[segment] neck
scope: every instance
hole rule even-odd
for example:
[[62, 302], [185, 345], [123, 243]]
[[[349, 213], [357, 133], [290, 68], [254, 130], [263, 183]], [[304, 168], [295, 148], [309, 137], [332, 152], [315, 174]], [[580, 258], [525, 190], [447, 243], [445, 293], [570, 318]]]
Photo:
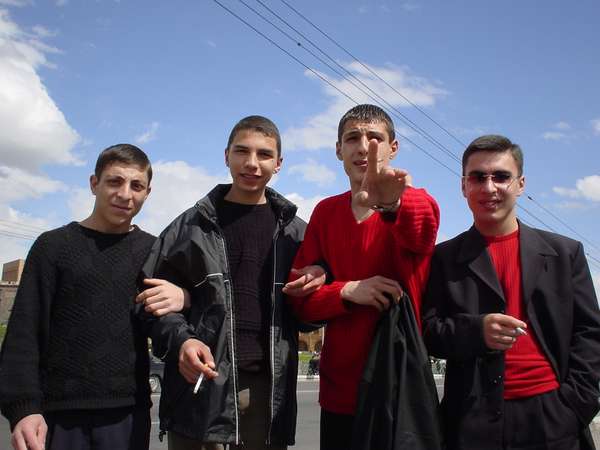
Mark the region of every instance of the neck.
[[262, 204], [266, 203], [266, 197], [264, 188], [262, 191], [252, 192], [242, 191], [238, 189], [233, 184], [229, 191], [225, 196], [225, 200], [236, 203], [251, 205], [256, 204]]
[[475, 221], [475, 226], [478, 231], [484, 236], [504, 236], [512, 233], [518, 230], [518, 223], [515, 216], [501, 223], [488, 223]]
[[113, 234], [122, 234], [131, 231], [133, 227], [130, 222], [125, 222], [121, 224], [115, 225], [107, 223], [96, 216], [92, 213], [89, 217], [78, 223], [85, 227], [102, 233]]

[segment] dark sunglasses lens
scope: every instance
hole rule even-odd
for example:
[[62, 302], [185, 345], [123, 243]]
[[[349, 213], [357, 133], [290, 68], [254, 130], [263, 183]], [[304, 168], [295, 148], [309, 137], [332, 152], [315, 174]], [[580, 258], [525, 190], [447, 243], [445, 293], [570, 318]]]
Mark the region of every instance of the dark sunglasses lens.
[[500, 184], [504, 184], [508, 183], [511, 178], [511, 175], [506, 173], [496, 173], [492, 174], [492, 179], [493, 183]]

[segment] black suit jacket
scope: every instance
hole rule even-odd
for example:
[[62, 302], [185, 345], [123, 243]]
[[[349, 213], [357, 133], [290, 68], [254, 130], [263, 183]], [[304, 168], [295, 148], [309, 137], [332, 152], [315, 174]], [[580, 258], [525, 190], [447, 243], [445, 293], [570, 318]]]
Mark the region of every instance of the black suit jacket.
[[[505, 300], [483, 236], [473, 227], [458, 236], [437, 246], [432, 261], [431, 272], [422, 310], [424, 339], [430, 353], [434, 356], [447, 359], [445, 393], [442, 403], [442, 417], [449, 449], [482, 449], [501, 448], [504, 359], [504, 353], [487, 349], [483, 337], [483, 316], [489, 313], [504, 313]], [[600, 350], [600, 314], [592, 280], [581, 243], [560, 235], [528, 227], [519, 222], [521, 267], [523, 297], [530, 324], [529, 332], [534, 332], [560, 383], [559, 396], [566, 407], [575, 413], [581, 425], [582, 449], [594, 449], [588, 425], [599, 410]]]

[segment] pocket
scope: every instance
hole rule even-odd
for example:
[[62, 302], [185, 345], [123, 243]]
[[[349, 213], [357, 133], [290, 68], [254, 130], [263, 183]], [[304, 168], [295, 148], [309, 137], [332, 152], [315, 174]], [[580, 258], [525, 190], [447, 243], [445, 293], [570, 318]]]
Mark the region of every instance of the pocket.
[[581, 427], [577, 416], [566, 400], [562, 397], [558, 389], [546, 393], [541, 396], [544, 420], [544, 424], [548, 441], [557, 441], [565, 438], [569, 436], [577, 435]]

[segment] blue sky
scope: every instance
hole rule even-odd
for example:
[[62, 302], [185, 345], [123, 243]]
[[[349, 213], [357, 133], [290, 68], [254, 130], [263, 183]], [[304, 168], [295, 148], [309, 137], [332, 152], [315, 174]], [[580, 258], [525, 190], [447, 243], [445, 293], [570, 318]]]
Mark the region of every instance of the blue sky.
[[[348, 182], [334, 153], [337, 122], [354, 101], [375, 103], [384, 99], [400, 133], [401, 151], [394, 164], [410, 171], [417, 185], [426, 188], [438, 200], [443, 214], [439, 240], [450, 238], [469, 227], [473, 220], [459, 190], [459, 177], [427, 155], [425, 151], [458, 173], [460, 165], [443, 150], [460, 158], [464, 145], [483, 133], [505, 134], [522, 146], [525, 154], [526, 192], [533, 200], [522, 196], [520, 217], [532, 225], [551, 229], [584, 241], [597, 287], [600, 282], [600, 239], [597, 232], [600, 213], [600, 3], [594, 0], [529, 2], [427, 1], [286, 1], [362, 62], [356, 61], [279, 0], [260, 1], [319, 47], [311, 46], [255, 0], [243, 1], [303, 44], [288, 39], [238, 0], [218, 0], [314, 71], [307, 69], [212, 1], [0, 0], [0, 263], [23, 256], [39, 231], [87, 217], [93, 201], [86, 184], [99, 150], [117, 142], [133, 142], [150, 155], [156, 172], [152, 194], [136, 222], [156, 234], [177, 214], [193, 204], [216, 183], [229, 180], [222, 154], [230, 129], [239, 118], [251, 114], [267, 115], [277, 123], [283, 135], [284, 167], [272, 186], [297, 203], [305, 220], [318, 199], [347, 190]], [[438, 143], [434, 145], [400, 119], [403, 114]], [[338, 74], [306, 52], [306, 48], [328, 61]], [[443, 130], [401, 97], [400, 93], [442, 126]]]

